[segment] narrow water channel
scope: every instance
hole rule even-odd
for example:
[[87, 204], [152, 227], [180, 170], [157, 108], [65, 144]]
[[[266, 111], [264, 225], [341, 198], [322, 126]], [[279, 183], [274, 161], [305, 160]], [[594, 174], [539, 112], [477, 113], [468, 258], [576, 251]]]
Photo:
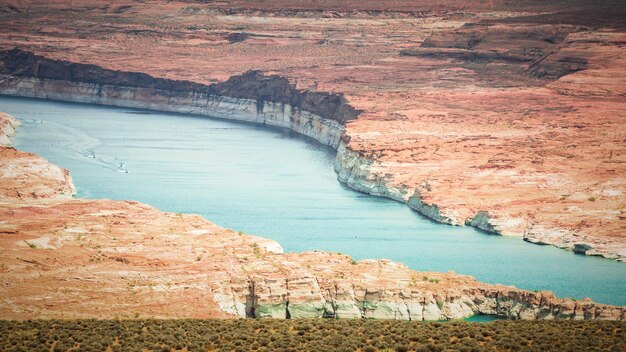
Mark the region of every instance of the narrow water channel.
[[626, 265], [605, 259], [580, 256], [556, 248], [525, 243], [520, 239], [488, 235], [466, 227], [453, 227], [431, 222], [399, 203], [358, 193], [339, 184], [333, 169], [335, 151], [284, 130], [195, 116], [18, 98], [0, 97], [0, 110], [19, 118], [23, 123], [14, 139], [17, 148], [44, 156], [52, 162], [70, 170], [80, 197], [138, 200], [169, 212], [196, 213], [220, 225], [276, 240], [288, 251], [304, 251], [318, 249], [345, 253], [357, 258], [386, 258], [401, 262], [416, 270], [433, 271], [453, 271], [474, 276], [482, 281], [512, 285], [529, 290], [551, 290], [559, 296], [577, 298], [589, 297], [603, 303], [626, 305]]

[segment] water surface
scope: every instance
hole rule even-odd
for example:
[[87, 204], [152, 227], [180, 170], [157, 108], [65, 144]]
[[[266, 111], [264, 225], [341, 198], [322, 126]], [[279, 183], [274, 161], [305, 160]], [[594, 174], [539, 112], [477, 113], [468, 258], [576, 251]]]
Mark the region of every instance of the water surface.
[[473, 315], [473, 316], [462, 319], [463, 321], [475, 323], [489, 323], [495, 321], [502, 320], [506, 320], [506, 318], [492, 315], [482, 315], [478, 314], [480, 315]]
[[521, 240], [484, 234], [471, 228], [449, 226], [429, 221], [402, 204], [352, 191], [338, 183], [333, 169], [334, 151], [315, 142], [282, 130], [203, 117], [17, 98], [0, 97], [0, 109], [20, 119], [23, 123], [14, 139], [16, 148], [39, 154], [71, 171], [79, 197], [137, 200], [171, 212], [197, 213], [220, 225], [277, 240], [288, 251], [304, 251], [318, 249], [345, 253], [357, 258], [386, 258], [405, 263], [415, 270], [448, 271], [472, 275], [485, 282], [508, 284], [531, 290], [551, 290], [560, 296], [576, 298], [590, 297], [599, 302], [626, 305], [626, 265], [605, 259], [580, 256], [549, 246], [537, 246]]

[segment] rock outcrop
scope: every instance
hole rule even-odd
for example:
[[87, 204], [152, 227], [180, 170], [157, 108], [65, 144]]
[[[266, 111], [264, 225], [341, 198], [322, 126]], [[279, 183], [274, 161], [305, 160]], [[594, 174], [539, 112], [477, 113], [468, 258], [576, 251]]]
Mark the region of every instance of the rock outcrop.
[[251, 71], [230, 78], [225, 82], [207, 85], [184, 81], [155, 78], [144, 73], [109, 70], [97, 66], [50, 59], [17, 49], [0, 52], [0, 93], [8, 95], [32, 97], [108, 105], [141, 108], [198, 114], [235, 120], [240, 120], [288, 128], [315, 139], [324, 144], [337, 148], [345, 123], [356, 118], [359, 112], [347, 103], [343, 95], [303, 90], [298, 90], [287, 79], [276, 76], [266, 76], [258, 71]]
[[15, 133], [15, 129], [21, 124], [18, 120], [11, 116], [4, 113], [0, 113], [0, 146], [8, 146], [12, 144], [10, 137]]
[[[16, 49], [0, 52], [0, 93], [10, 95], [34, 97], [200, 114], [284, 127], [315, 139], [338, 150], [335, 166], [339, 181], [358, 191], [403, 202], [416, 211], [435, 221], [453, 225], [469, 225], [494, 234], [519, 236], [532, 243], [546, 243], [583, 254], [601, 256], [622, 261], [626, 252], [620, 242], [597, 240], [592, 236], [557, 227], [543, 234], [537, 232], [546, 225], [533, 223], [518, 216], [502, 216], [492, 209], [493, 203], [484, 208], [459, 210], [452, 206], [443, 206], [430, 196], [432, 189], [427, 178], [416, 185], [411, 182], [397, 183], [398, 171], [389, 172], [389, 166], [397, 162], [380, 162], [375, 154], [365, 155], [350, 143], [351, 134], [344, 134], [345, 124], [355, 119], [360, 112], [347, 103], [343, 95], [299, 90], [286, 79], [276, 76], [267, 76], [255, 70], [231, 77], [222, 83], [206, 85], [185, 81], [161, 79], [140, 73], [109, 70], [96, 66], [49, 59]], [[510, 55], [515, 45], [508, 42], [507, 38], [521, 31], [529, 36], [528, 41], [546, 43], [540, 51], [530, 51], [525, 57], [534, 58], [548, 48], [552, 50], [529, 66], [530, 72], [539, 72], [537, 66], [548, 70], [568, 70], [557, 57], [576, 41], [570, 39], [556, 49], [554, 42], [560, 42], [566, 30], [556, 26], [545, 26], [538, 29], [491, 29], [470, 47], [501, 45], [505, 42], [506, 55]], [[463, 41], [454, 36], [450, 43], [443, 40], [440, 46], [459, 46]], [[488, 162], [480, 168], [499, 168], [497, 160], [492, 166]], [[541, 75], [556, 78], [561, 74], [557, 72]], [[556, 238], [553, 233], [570, 233]], [[537, 237], [551, 238], [537, 241]]]
[[16, 118], [4, 113], [0, 113], [0, 185], [0, 204], [12, 202], [18, 200], [26, 202], [50, 202], [69, 199], [76, 193], [69, 171], [52, 164], [45, 159], [34, 154], [22, 152], [6, 145], [11, 145], [10, 136], [14, 134], [15, 128], [21, 124]]
[[563, 55], [563, 47], [568, 45], [566, 39], [569, 34], [579, 31], [584, 31], [588, 29], [571, 26], [559, 25], [521, 25], [517, 26], [497, 25], [467, 25], [457, 30], [437, 33], [424, 40], [419, 47], [401, 50], [399, 55], [418, 57], [428, 59], [451, 59], [469, 63], [487, 63], [498, 62], [516, 65], [525, 65], [525, 71], [534, 76], [545, 79], [555, 80], [561, 77], [586, 69], [589, 61], [585, 58], [575, 55]]
[[[67, 172], [34, 155], [5, 147], [0, 147], [1, 170], [11, 170], [11, 176], [0, 177], [0, 234], [0, 298], [0, 313], [4, 319], [150, 317], [173, 318], [239, 317], [306, 318], [364, 318], [414, 320], [443, 320], [463, 318], [475, 314], [490, 314], [516, 319], [624, 319], [624, 308], [559, 298], [548, 292], [529, 292], [506, 286], [480, 283], [471, 277], [449, 273], [416, 272], [401, 264], [385, 260], [364, 260], [357, 262], [344, 255], [326, 252], [284, 253], [277, 242], [222, 228], [196, 215], [166, 213], [137, 202], [123, 201], [70, 199], [71, 181]], [[22, 197], [22, 193], [41, 186], [43, 181], [49, 192], [46, 197]], [[8, 115], [0, 115], [0, 122], [13, 121]]]
[[449, 48], [483, 50], [491, 50], [503, 53], [514, 53], [523, 56], [541, 56], [543, 51], [564, 40], [568, 34], [577, 30], [575, 26], [553, 25], [521, 24], [516, 26], [499, 25], [467, 24], [457, 29], [435, 33], [422, 42], [421, 47], [428, 48]]
[[[53, 0], [5, 8], [0, 47], [7, 52], [16, 46], [52, 60], [49, 69], [40, 72], [55, 79], [3, 75], [0, 85], [8, 93], [91, 102], [206, 114], [292, 128], [337, 148], [344, 130], [345, 150], [360, 156], [359, 163], [370, 172], [365, 180], [357, 180], [359, 165], [349, 182], [366, 190], [400, 199], [427, 216], [447, 223], [475, 225], [491, 232], [622, 261], [626, 258], [623, 199], [626, 189], [622, 175], [626, 173], [623, 146], [626, 86], [623, 81], [625, 63], [623, 8], [597, 2], [563, 3], [460, 2], [458, 7], [442, 2], [421, 2], [419, 12], [412, 1], [335, 3], [231, 1], [196, 4], [181, 1], [136, 3], [126, 12], [124, 5], [93, 6], [91, 1], [68, 2]], [[103, 76], [118, 84], [128, 71], [166, 79], [162, 84], [140, 76], [122, 83], [145, 86], [119, 90], [105, 85], [100, 98], [98, 84], [58, 84], [67, 76], [87, 80]], [[199, 85], [241, 95], [264, 89], [263, 95], [212, 100], [200, 93], [187, 95], [153, 88], [176, 87], [169, 80], [185, 87]], [[362, 112], [352, 120], [338, 95], [308, 96], [317, 91], [342, 92], [354, 109]], [[223, 84], [249, 70], [241, 90]], [[82, 67], [83, 73], [73, 76], [70, 62], [89, 63], [97, 67]], [[256, 70], [286, 79], [259, 75]], [[31, 64], [43, 59], [26, 57]], [[24, 72], [33, 75], [32, 64]], [[269, 105], [267, 96], [278, 102]], [[232, 43], [243, 34], [245, 40]], [[98, 66], [111, 72], [98, 72]], [[16, 60], [13, 70], [22, 65]]]
[[404, 185], [398, 186], [393, 186], [388, 182], [389, 178], [381, 175], [382, 167], [369, 158], [361, 154], [346, 147], [345, 143], [341, 143], [338, 149], [337, 156], [334, 165], [335, 172], [337, 173], [339, 181], [358, 191], [368, 194], [388, 198], [397, 201], [406, 203], [412, 209], [432, 220], [451, 225], [461, 225], [458, 214], [449, 209], [443, 210], [439, 209], [436, 205], [427, 203], [421, 193], [419, 189], [411, 189]]

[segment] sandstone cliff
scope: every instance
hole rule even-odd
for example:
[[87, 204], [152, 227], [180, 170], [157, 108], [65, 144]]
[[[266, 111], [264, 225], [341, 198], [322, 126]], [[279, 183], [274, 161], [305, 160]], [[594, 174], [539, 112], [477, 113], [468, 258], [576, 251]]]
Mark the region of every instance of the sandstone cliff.
[[[480, 93], [470, 89], [447, 92], [445, 102], [440, 102], [442, 94], [424, 94], [421, 100], [422, 106], [398, 110], [398, 117], [384, 123], [366, 113], [362, 115], [360, 127], [348, 129], [344, 148], [340, 147], [339, 177], [361, 189], [375, 188], [375, 192], [395, 199], [400, 198], [421, 213], [437, 221], [473, 226], [491, 233], [521, 237], [528, 242], [552, 245], [578, 253], [625, 261], [626, 255], [623, 232], [623, 171], [622, 149], [613, 131], [622, 130], [624, 84], [617, 78], [626, 59], [623, 48], [624, 34], [610, 31], [590, 31], [586, 28], [557, 25], [482, 26], [472, 25], [438, 33], [425, 40], [420, 47], [403, 51], [405, 56], [451, 63], [455, 66], [489, 75], [484, 69], [501, 70], [506, 67], [509, 74], [524, 78], [524, 84], [541, 85], [543, 88], [525, 88], [487, 89]], [[395, 135], [373, 134], [373, 130], [387, 130], [384, 124], [393, 125]]]
[[[513, 5], [509, 2], [490, 3], [488, 8], [474, 2], [461, 2], [459, 7], [438, 3], [421, 4], [423, 11], [415, 11], [413, 2], [386, 2], [382, 13], [378, 1], [333, 4], [333, 10], [321, 5], [284, 2], [269, 4], [245, 0], [197, 5], [178, 1], [132, 4], [131, 10], [118, 11], [118, 5], [94, 5], [93, 1], [64, 2], [55, 0], [16, 7], [28, 15], [6, 14], [1, 30], [0, 47], [8, 51], [16, 46], [39, 54], [25, 62], [51, 61], [47, 70], [24, 69], [32, 76], [4, 76], [0, 81], [3, 93], [200, 114], [286, 127], [338, 149], [343, 133], [345, 154], [337, 157], [355, 167], [336, 166], [356, 188], [401, 200], [424, 215], [446, 223], [475, 226], [486, 231], [621, 261], [626, 259], [626, 238], [624, 234], [624, 163], [625, 65], [623, 8], [594, 2]], [[198, 85], [214, 88], [212, 96], [205, 87], [190, 93], [163, 89]], [[132, 71], [171, 80], [159, 83], [140, 75], [130, 79], [120, 72]], [[354, 110], [343, 105], [340, 95], [312, 95], [315, 91], [342, 92]], [[107, 76], [111, 85], [65, 80], [66, 74], [70, 79], [91, 80]], [[91, 63], [74, 76], [71, 62]], [[56, 78], [36, 78], [35, 73]], [[359, 119], [348, 118], [360, 110]], [[273, 75], [262, 78], [257, 71]]]
[[[597, 304], [587, 300], [578, 301], [557, 298], [549, 292], [528, 292], [513, 287], [480, 283], [469, 276], [413, 271], [401, 264], [385, 260], [352, 261], [348, 256], [329, 252], [284, 253], [277, 242], [222, 228], [196, 215], [166, 213], [133, 201], [87, 200], [68, 199], [73, 188], [67, 172], [48, 163], [45, 159], [7, 147], [0, 147], [2, 170], [13, 170], [0, 178], [0, 190], [3, 200], [0, 204], [0, 298], [0, 313], [4, 318], [17, 319], [41, 318], [190, 317], [367, 318], [413, 320], [441, 320], [462, 318], [476, 314], [491, 314], [516, 319], [605, 319], [624, 320], [624, 308]], [[23, 197], [19, 191], [40, 187], [44, 181], [49, 192], [44, 200], [39, 197]], [[0, 122], [12, 121], [8, 115], [0, 115]]]
[[271, 125], [288, 128], [336, 149], [344, 129], [344, 123], [356, 117], [359, 112], [349, 105], [341, 94], [336, 94], [298, 90], [284, 78], [276, 76], [266, 76], [257, 71], [251, 71], [217, 84], [203, 85], [191, 82], [156, 78], [142, 73], [108, 70], [96, 66], [49, 59], [16, 49], [8, 51], [0, 51], [0, 74], [4, 77], [0, 82], [0, 90], [3, 94], [120, 106], [199, 114]]
[[290, 106], [294, 109], [298, 109], [315, 114], [323, 118], [336, 121], [342, 124], [357, 117], [359, 112], [349, 105], [342, 94], [299, 90], [285, 78], [275, 75], [266, 77], [261, 71], [249, 71], [243, 74], [230, 77], [227, 81], [208, 85], [200, 84], [189, 81], [158, 78], [139, 72], [130, 72], [105, 69], [98, 66], [51, 59], [18, 49], [0, 51], [0, 73], [7, 76], [35, 78], [43, 80], [53, 80], [80, 83], [95, 84], [99, 87], [108, 86], [138, 88], [145, 88], [168, 92], [173, 95], [179, 94], [202, 93], [210, 96], [228, 97], [255, 100], [261, 107], [264, 102], [282, 103]]

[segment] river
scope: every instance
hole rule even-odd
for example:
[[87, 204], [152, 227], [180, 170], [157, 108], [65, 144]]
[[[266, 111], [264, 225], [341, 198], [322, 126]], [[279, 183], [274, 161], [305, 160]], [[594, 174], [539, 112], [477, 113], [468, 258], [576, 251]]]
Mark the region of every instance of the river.
[[530, 290], [550, 290], [563, 297], [579, 298], [588, 297], [602, 303], [626, 305], [626, 265], [605, 259], [581, 256], [549, 246], [529, 244], [520, 239], [489, 235], [467, 227], [454, 227], [432, 222], [400, 203], [355, 192], [339, 183], [333, 170], [335, 151], [316, 142], [285, 130], [197, 116], [9, 97], [0, 97], [0, 109], [23, 121], [13, 141], [17, 148], [42, 155], [52, 162], [70, 170], [78, 192], [77, 197], [138, 200], [169, 212], [196, 213], [222, 226], [277, 240], [287, 251], [325, 250], [345, 253], [357, 258], [386, 258], [404, 263], [413, 269], [424, 271], [451, 271], [474, 276], [484, 282], [507, 284]]

